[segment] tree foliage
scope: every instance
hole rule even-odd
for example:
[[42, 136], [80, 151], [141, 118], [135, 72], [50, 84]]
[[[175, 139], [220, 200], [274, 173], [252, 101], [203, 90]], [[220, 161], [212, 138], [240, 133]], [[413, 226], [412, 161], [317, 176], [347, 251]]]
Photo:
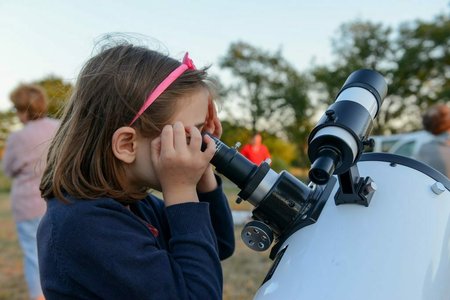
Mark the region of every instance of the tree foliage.
[[403, 100], [399, 112], [393, 117], [412, 116], [409, 121], [409, 125], [416, 128], [420, 126], [420, 114], [431, 105], [438, 102], [450, 102], [450, 14], [436, 17], [434, 21], [429, 22], [417, 21], [410, 23], [406, 23], [401, 26], [397, 43], [397, 56], [395, 60], [396, 66], [392, 71], [392, 81], [390, 87], [394, 96], [399, 100]]
[[[335, 58], [331, 66], [317, 66], [313, 71], [317, 83], [317, 87], [322, 95], [320, 101], [327, 105], [333, 103], [340, 89], [349, 75], [354, 71], [360, 69], [371, 69], [379, 71], [383, 75], [390, 71], [393, 52], [391, 40], [392, 29], [379, 23], [378, 24], [366, 21], [359, 20], [341, 25], [337, 35], [332, 41], [333, 51]], [[382, 108], [390, 106], [385, 103]], [[378, 127], [383, 127], [384, 124], [378, 124]]]
[[221, 60], [220, 64], [222, 68], [231, 72], [234, 80], [227, 89], [227, 98], [234, 99], [228, 109], [228, 121], [249, 128], [252, 132], [259, 131], [266, 132], [271, 135], [276, 135], [284, 137], [287, 143], [294, 142], [300, 151], [296, 158], [302, 160], [305, 156], [304, 152], [307, 135], [311, 127], [310, 121], [313, 110], [307, 94], [309, 90], [310, 82], [306, 76], [299, 73], [284, 59], [280, 51], [273, 53], [262, 50], [244, 42], [237, 42], [230, 45], [228, 52]]
[[389, 86], [388, 96], [381, 107], [374, 132], [379, 134], [413, 130], [420, 127], [420, 113], [431, 104], [441, 101], [449, 101], [450, 91], [449, 85], [450, 69], [449, 59], [450, 29], [449, 16], [440, 16], [431, 22], [417, 21], [403, 24], [395, 36], [391, 27], [370, 22], [356, 21], [341, 25], [338, 36], [333, 40], [333, 46], [335, 58], [331, 66], [317, 66], [313, 72], [323, 96], [321, 102], [330, 104], [348, 76], [352, 71], [363, 68], [367, 68], [377, 70], [387, 78]]
[[300, 75], [294, 70], [287, 71], [287, 83], [283, 90], [283, 96], [287, 104], [291, 110], [294, 116], [293, 121], [284, 128], [289, 140], [296, 145], [296, 149], [297, 151], [295, 159], [293, 160], [296, 165], [304, 167], [309, 165], [309, 160], [307, 156], [307, 139], [313, 127], [312, 121], [312, 117], [315, 110], [315, 105], [312, 104], [308, 96], [308, 92], [311, 88], [310, 81], [306, 79], [304, 75]]
[[64, 105], [68, 99], [72, 90], [72, 84], [64, 82], [62, 78], [55, 76], [51, 75], [35, 82], [34, 83], [41, 86], [46, 90], [48, 98], [48, 113], [50, 117], [59, 118], [61, 115], [62, 109]]
[[[306, 80], [299, 75], [282, 56], [280, 51], [273, 53], [262, 50], [244, 42], [231, 43], [227, 54], [221, 59], [220, 64], [222, 68], [231, 72], [234, 80], [227, 89], [227, 97], [236, 99], [233, 104], [237, 105], [240, 111], [249, 122], [242, 122], [242, 116], [240, 123], [249, 127], [253, 131], [267, 131], [271, 133], [276, 133], [282, 131], [294, 121], [298, 114], [294, 109], [298, 106], [293, 104], [294, 99], [286, 99], [286, 89], [294, 89], [291, 79], [295, 79], [298, 82], [302, 81], [302, 87], [306, 85]], [[306, 90], [303, 91], [297, 90], [296, 95], [302, 96], [295, 101], [306, 101]], [[228, 117], [232, 118], [237, 114], [234, 107]], [[302, 105], [307, 107], [307, 102]], [[295, 94], [291, 91], [291, 97]]]
[[[267, 132], [261, 132], [263, 142], [267, 147], [272, 155], [272, 168], [277, 171], [280, 171], [288, 168], [294, 160], [298, 159], [298, 153], [296, 145]], [[231, 123], [228, 121], [222, 121], [223, 133], [221, 139], [227, 146], [236, 146], [237, 142], [241, 144], [241, 148], [247, 143], [251, 141], [253, 134], [251, 130], [241, 126]]]
[[3, 156], [3, 149], [4, 151], [6, 141], [14, 125], [18, 124], [19, 122], [18, 118], [17, 118], [15, 113], [11, 110], [7, 111], [0, 112], [0, 160]]

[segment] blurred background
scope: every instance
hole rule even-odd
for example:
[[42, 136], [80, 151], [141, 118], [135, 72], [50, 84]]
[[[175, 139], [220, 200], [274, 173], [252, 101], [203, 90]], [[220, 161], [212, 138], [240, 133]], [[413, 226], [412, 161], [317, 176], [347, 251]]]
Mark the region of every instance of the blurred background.
[[[352, 71], [362, 68], [375, 69], [384, 75], [389, 85], [388, 95], [384, 102], [372, 133], [376, 142], [371, 151], [389, 151], [413, 157], [417, 146], [428, 138], [421, 125], [421, 114], [432, 104], [450, 101], [450, 2], [442, 0], [356, 1], [236, 1], [104, 1], [100, 0], [62, 1], [22, 1], [0, 0], [0, 160], [9, 133], [21, 127], [9, 100], [9, 94], [19, 83], [36, 83], [46, 88], [50, 102], [50, 116], [57, 118], [71, 90], [82, 65], [105, 40], [123, 38], [181, 58], [187, 50], [198, 68], [207, 65], [220, 86], [219, 113], [224, 129], [222, 140], [229, 145], [248, 142], [253, 132], [259, 131], [272, 156], [272, 167], [277, 171], [285, 169], [304, 180], [309, 161], [306, 155], [308, 134], [324, 111], [334, 100], [341, 86]], [[21, 255], [11, 214], [9, 198], [10, 181], [0, 172], [0, 299], [27, 299], [26, 286], [23, 279]], [[245, 248], [239, 237], [242, 226], [237, 217], [236, 232], [238, 248], [235, 255], [224, 263], [224, 299], [251, 299], [271, 265], [267, 253], [257, 253]], [[251, 205], [233, 203], [238, 191], [229, 182], [224, 186], [234, 210], [248, 212]]]

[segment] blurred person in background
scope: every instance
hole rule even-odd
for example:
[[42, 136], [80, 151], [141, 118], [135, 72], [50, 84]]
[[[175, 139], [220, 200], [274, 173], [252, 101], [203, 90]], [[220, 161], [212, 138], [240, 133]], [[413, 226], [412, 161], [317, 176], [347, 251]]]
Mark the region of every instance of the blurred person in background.
[[424, 114], [422, 118], [424, 129], [433, 134], [434, 138], [429, 142], [423, 145], [420, 149], [417, 158], [440, 172], [450, 178], [450, 107], [445, 104], [436, 104], [428, 109]]
[[262, 142], [262, 137], [260, 133], [255, 133], [252, 138], [251, 143], [244, 145], [244, 146], [241, 151], [241, 154], [254, 163], [258, 165], [260, 165], [262, 162], [271, 157], [268, 149]]
[[24, 272], [29, 291], [30, 299], [44, 299], [40, 284], [38, 265], [36, 233], [41, 217], [45, 214], [46, 204], [41, 197], [39, 186], [45, 165], [48, 147], [55, 133], [59, 123], [55, 120], [47, 117], [47, 97], [45, 92], [40, 86], [25, 84], [21, 84], [11, 93], [10, 97], [20, 121], [24, 124], [23, 128], [11, 134], [7, 140], [3, 161], [3, 168], [6, 175], [12, 178], [11, 196], [13, 217], [16, 223], [18, 238], [24, 257]]

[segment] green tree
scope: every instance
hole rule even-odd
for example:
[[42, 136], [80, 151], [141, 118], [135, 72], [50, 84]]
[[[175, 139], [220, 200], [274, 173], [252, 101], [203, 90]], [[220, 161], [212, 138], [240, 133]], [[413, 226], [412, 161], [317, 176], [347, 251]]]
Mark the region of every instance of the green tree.
[[227, 89], [227, 98], [235, 100], [230, 102], [233, 105], [228, 116], [236, 122], [236, 110], [239, 110], [242, 115], [237, 116], [240, 120], [245, 119], [249, 122], [237, 122], [243, 125], [250, 127], [252, 131], [267, 131], [273, 133], [281, 131], [292, 121], [292, 113], [287, 109], [288, 105], [283, 96], [283, 89], [287, 83], [287, 70], [293, 72], [286, 60], [282, 57], [280, 51], [273, 53], [264, 51], [244, 42], [238, 42], [230, 45], [228, 52], [220, 61], [220, 66], [224, 69], [230, 71], [234, 80]]
[[[266, 132], [262, 132], [263, 143], [266, 145], [272, 155], [272, 168], [277, 171], [288, 169], [291, 163], [298, 158], [297, 148], [295, 144], [278, 137], [277, 136]], [[227, 121], [222, 121], [223, 133], [221, 140], [227, 145], [233, 147], [238, 143], [242, 146], [247, 143], [250, 142], [253, 135], [252, 131], [246, 128]]]
[[282, 96], [286, 102], [293, 116], [291, 123], [285, 127], [285, 131], [289, 140], [296, 145], [296, 157], [292, 160], [294, 164], [301, 167], [305, 167], [309, 166], [309, 160], [307, 156], [307, 139], [313, 127], [311, 121], [316, 108], [309, 99], [308, 92], [310, 90], [311, 80], [308, 79], [303, 75], [298, 74], [295, 70], [287, 70], [287, 82], [282, 91]]
[[247, 128], [239, 125], [234, 122], [230, 122], [230, 121], [225, 120], [220, 123], [222, 123], [223, 133], [221, 139], [226, 145], [230, 146], [234, 146], [238, 143], [241, 145], [247, 143], [245, 142], [249, 141], [252, 135], [252, 131]]
[[322, 103], [331, 104], [349, 74], [353, 71], [362, 68], [375, 69], [385, 76], [389, 84], [388, 94], [380, 110], [375, 123], [373, 134], [381, 134], [415, 130], [420, 128], [420, 115], [430, 104], [449, 101], [450, 95], [450, 51], [450, 23], [448, 15], [440, 15], [430, 22], [416, 21], [403, 24], [394, 37], [392, 28], [370, 22], [356, 21], [341, 25], [338, 36], [333, 40], [333, 46], [335, 58], [331, 66], [317, 66], [313, 72], [319, 88]]
[[[335, 58], [331, 66], [317, 66], [313, 71], [320, 97], [320, 102], [327, 105], [333, 103], [337, 94], [347, 78], [354, 71], [360, 69], [371, 69], [376, 70], [384, 75], [392, 71], [392, 58], [394, 54], [391, 36], [392, 30], [389, 26], [385, 26], [380, 23], [375, 23], [357, 20], [340, 26], [337, 36], [332, 41], [332, 46]], [[384, 122], [379, 122], [376, 127], [375, 131], [383, 131], [386, 126]], [[386, 100], [381, 109], [388, 109], [389, 105]]]
[[296, 161], [298, 158], [298, 150], [296, 144], [293, 143], [279, 137], [265, 133], [262, 134], [264, 143], [268, 148], [271, 155], [271, 168], [277, 172], [284, 170], [289, 170], [295, 160]]
[[310, 82], [305, 75], [298, 73], [282, 56], [280, 51], [273, 53], [262, 50], [243, 42], [238, 42], [231, 45], [226, 56], [221, 59], [220, 64], [223, 69], [229, 70], [235, 79], [226, 90], [227, 99], [233, 99], [227, 109], [227, 119], [241, 127], [248, 127], [252, 132], [261, 131], [280, 136], [285, 138], [287, 143], [295, 143], [299, 152], [296, 156], [299, 161], [304, 161], [306, 137], [311, 127], [309, 121], [313, 111], [307, 94], [309, 90]]
[[18, 125], [19, 121], [15, 113], [11, 110], [7, 110], [9, 111], [4, 111], [0, 112], [0, 160], [3, 156], [3, 152], [5, 147], [6, 141], [11, 131], [15, 124]]
[[[415, 129], [421, 127], [420, 118], [421, 113], [431, 105], [438, 102], [450, 102], [450, 14], [437, 16], [433, 21], [425, 22], [420, 20], [403, 24], [399, 30], [399, 36], [397, 40], [397, 55], [395, 59], [396, 67], [392, 72], [392, 81], [390, 87], [393, 95], [402, 105], [397, 113], [391, 117], [402, 118], [406, 121], [406, 129]], [[404, 116], [410, 116], [406, 119]]]
[[72, 84], [65, 82], [62, 78], [52, 75], [50, 75], [33, 83], [40, 85], [46, 90], [48, 98], [48, 113], [50, 117], [59, 118], [61, 115], [64, 105], [68, 99], [72, 90]]

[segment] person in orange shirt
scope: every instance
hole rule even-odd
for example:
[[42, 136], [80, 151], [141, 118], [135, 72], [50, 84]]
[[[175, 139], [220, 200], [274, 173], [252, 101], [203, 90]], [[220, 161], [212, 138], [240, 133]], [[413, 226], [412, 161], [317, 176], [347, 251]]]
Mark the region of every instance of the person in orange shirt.
[[260, 133], [257, 133], [253, 135], [251, 143], [244, 145], [244, 146], [241, 151], [241, 154], [254, 163], [258, 165], [260, 165], [262, 162], [271, 157], [268, 149], [262, 142], [262, 137]]

